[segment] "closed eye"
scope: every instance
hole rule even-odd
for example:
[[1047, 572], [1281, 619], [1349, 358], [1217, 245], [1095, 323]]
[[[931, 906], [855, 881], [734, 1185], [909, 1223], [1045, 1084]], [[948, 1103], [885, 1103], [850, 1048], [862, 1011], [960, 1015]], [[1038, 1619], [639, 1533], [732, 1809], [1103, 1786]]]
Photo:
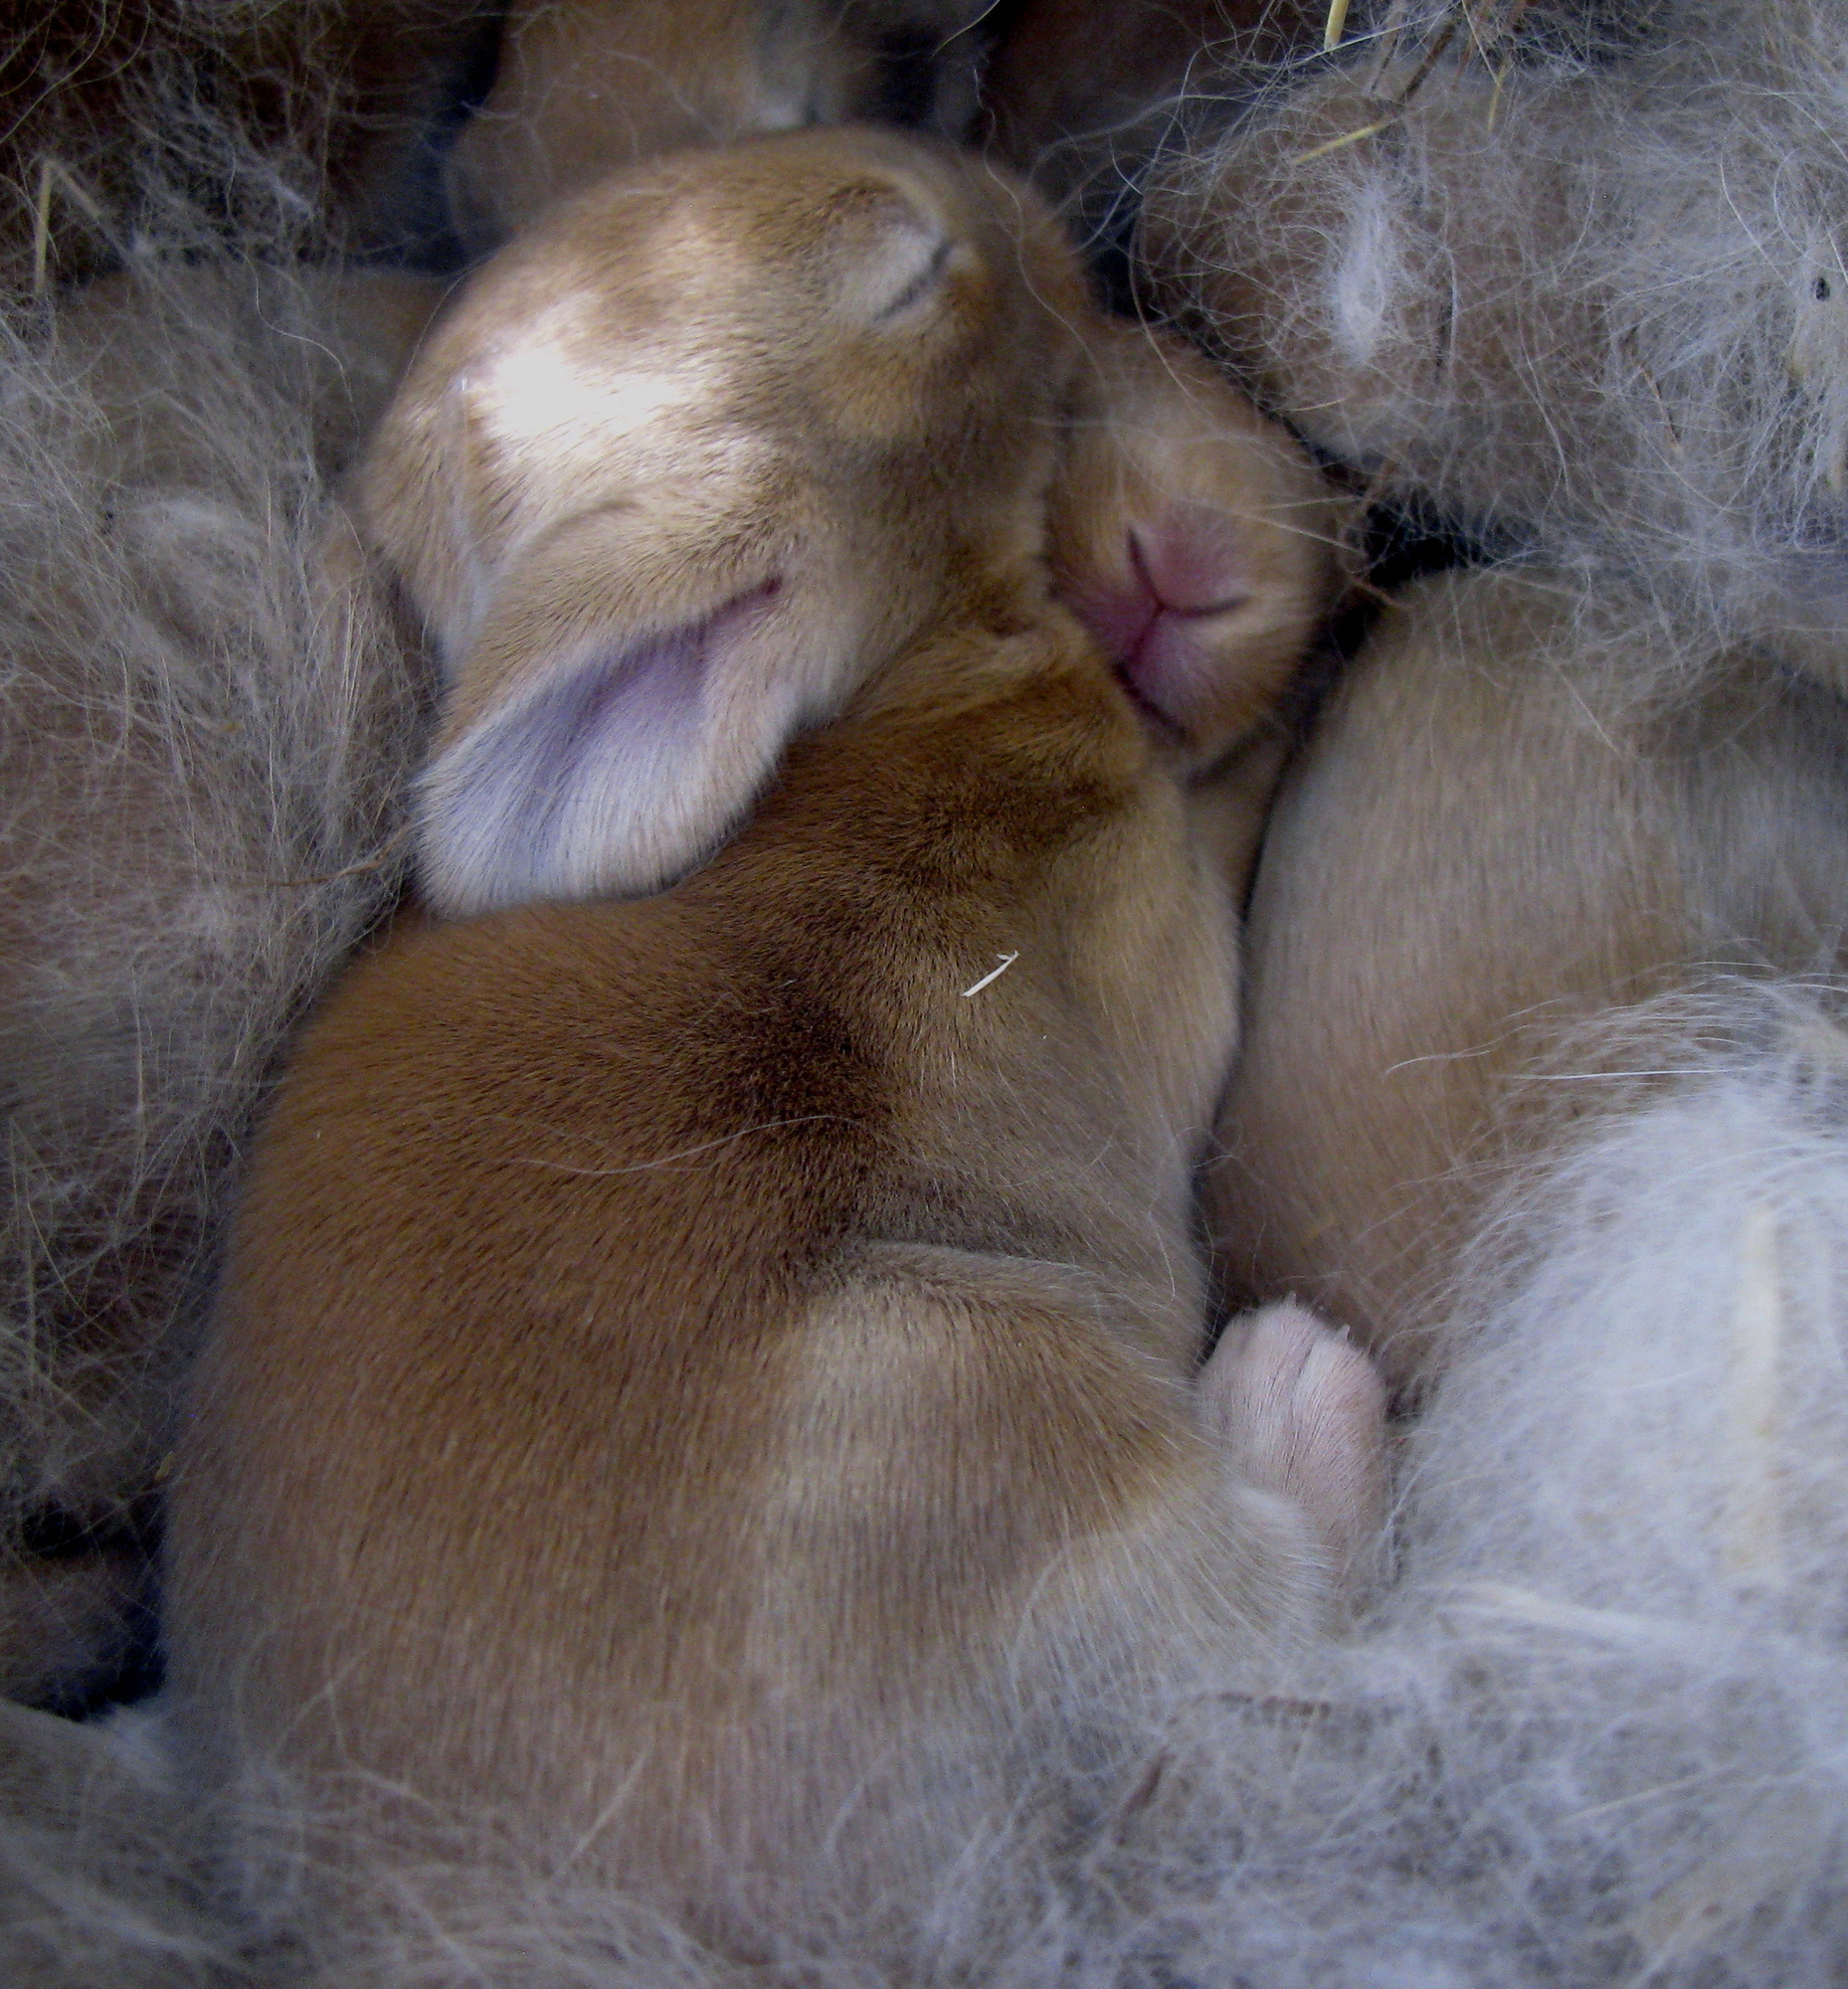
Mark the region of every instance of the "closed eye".
[[904, 285], [902, 289], [876, 312], [872, 322], [881, 323], [897, 318], [916, 304], [940, 281], [955, 246], [949, 237], [939, 239], [929, 259]]

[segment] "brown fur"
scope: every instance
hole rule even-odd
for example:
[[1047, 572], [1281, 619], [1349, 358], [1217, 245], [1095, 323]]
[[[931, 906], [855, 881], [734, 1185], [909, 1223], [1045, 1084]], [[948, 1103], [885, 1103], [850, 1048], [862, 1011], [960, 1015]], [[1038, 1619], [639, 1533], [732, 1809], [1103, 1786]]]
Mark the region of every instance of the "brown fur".
[[1221, 737], [1242, 739], [1273, 712], [1334, 595], [1344, 513], [1301, 448], [1178, 340], [1113, 322], [1087, 334], [1089, 404], [1081, 400], [1053, 493], [1048, 528], [1054, 590], [1114, 648], [1127, 642], [1143, 655], [1151, 635], [1162, 644], [1170, 670], [1188, 673], [1187, 701]]
[[[194, 1748], [248, 1793], [279, 1769], [323, 1820], [317, 1844], [383, 1918], [452, 1826], [476, 1833], [464, 1893], [496, 1884], [485, 1832], [544, 1871], [637, 1890], [730, 1946], [802, 1922], [819, 1889], [851, 1911], [887, 1910], [998, 1802], [1009, 1750], [1080, 1680], [1126, 1689], [1212, 1652], [1247, 1653], [1319, 1608], [1312, 1530], [1253, 1483], [1293, 1496], [1358, 1457], [1361, 1494], [1322, 1502], [1326, 1552], [1346, 1553], [1377, 1490], [1378, 1398], [1360, 1359], [1306, 1321], [1215, 1358], [1205, 1390], [1231, 1442], [1196, 1406], [1202, 1285], [1190, 1243], [1190, 1164], [1231, 1045], [1231, 914], [1190, 783], [1248, 723], [1251, 705], [1220, 693], [1142, 720], [1102, 651], [1049, 597], [1041, 547], [1047, 481], [1097, 327], [1066, 252], [1019, 189], [914, 147], [861, 135], [782, 140], [612, 181], [497, 263], [430, 343], [361, 482], [365, 524], [431, 625], [456, 686], [438, 768], [525, 749], [506, 716], [588, 623], [604, 629], [587, 653], [652, 656], [649, 621], [688, 621], [723, 669], [741, 651], [760, 702], [821, 653], [820, 703], [737, 839], [663, 895], [612, 900], [595, 864], [521, 877], [545, 903], [397, 932], [347, 980], [304, 1039], [255, 1164], [173, 1487], [169, 1574], [174, 1687]], [[705, 251], [663, 317], [658, 270], [690, 238]], [[688, 472], [648, 510], [649, 467], [662, 453]], [[466, 793], [426, 814], [427, 849], [448, 838]], [[569, 524], [589, 515], [635, 536], [589, 549]], [[537, 379], [556, 412], [537, 451], [526, 418]], [[1233, 1467], [1256, 1401], [1277, 1429]], [[677, 875], [710, 847], [710, 818], [673, 852]], [[676, 357], [703, 385], [693, 405], [670, 393]], [[418, 1904], [441, 1921], [456, 1898], [437, 1880]], [[615, 391], [649, 359], [647, 407]], [[337, 1949], [342, 1915], [325, 1913], [310, 1940]]]
[[[549, 202], [582, 189], [620, 166], [684, 146], [717, 143], [746, 135], [880, 116], [889, 106], [952, 132], [967, 118], [977, 43], [968, 32], [984, 8], [954, 0], [514, 0], [504, 19], [494, 89], [457, 142], [449, 170], [452, 204], [462, 237], [476, 250], [494, 246], [534, 219]], [[887, 67], [893, 50], [906, 50], [927, 102], [887, 106]]]
[[1183, 701], [1237, 746], [1200, 816], [1219, 851], [1221, 872], [1241, 900], [1292, 733], [1279, 708], [1285, 689], [1326, 616], [1342, 572], [1352, 517], [1286, 431], [1265, 420], [1199, 355], [1172, 337], [1114, 320], [1086, 331], [1087, 359], [1047, 519], [1053, 591], [1132, 673], [1143, 700]]
[[1433, 1335], [1456, 1254], [1499, 1186], [1558, 1136], [1562, 1116], [1609, 1103], [1639, 1039], [1607, 1027], [1620, 1011], [1733, 972], [1839, 973], [1848, 911], [1848, 810], [1840, 784], [1848, 717], [1837, 697], [1743, 652], [1712, 660], [1693, 693], [1637, 690], [1633, 673], [1673, 633], [1613, 593], [1593, 601], [1568, 576], [1533, 568], [1444, 576], [1392, 603], [1287, 781], [1268, 829], [1247, 922], [1245, 1043], [1218, 1128], [1225, 1158], [1208, 1174], [1211, 1225], [1235, 1293], [1248, 1300], [1292, 1291], [1360, 1330], [1401, 1385], [1430, 1373], [1448, 1351]]

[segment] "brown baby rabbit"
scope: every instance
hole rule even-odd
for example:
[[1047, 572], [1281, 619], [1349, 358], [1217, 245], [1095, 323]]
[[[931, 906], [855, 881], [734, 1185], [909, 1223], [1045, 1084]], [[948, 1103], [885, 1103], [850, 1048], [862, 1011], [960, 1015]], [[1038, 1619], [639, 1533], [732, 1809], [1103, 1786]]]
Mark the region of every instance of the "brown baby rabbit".
[[[1211, 849], [1211, 768], [1260, 710], [1231, 653], [1214, 680], [1187, 644], [1133, 644], [1122, 673], [1049, 593], [1043, 530], [1061, 449], [1109, 433], [1106, 397], [1134, 372], [1046, 216], [1016, 183], [895, 137], [811, 133], [667, 160], [593, 189], [493, 262], [427, 343], [359, 480], [361, 530], [430, 631], [452, 684], [419, 823], [433, 923], [408, 921], [357, 967], [304, 1037], [255, 1161], [173, 1479], [168, 1586], [177, 1717], [197, 1762], [259, 1805], [282, 1792], [307, 1821], [301, 1938], [342, 1983], [373, 1941], [451, 1954], [505, 1889], [538, 1884], [643, 1899], [735, 1955], [763, 1954], [822, 1912], [902, 1916], [907, 1895], [1005, 1804], [1009, 1759], [1075, 1689], [1128, 1695], [1203, 1661], [1244, 1659], [1314, 1622], [1378, 1511], [1379, 1390], [1363, 1357], [1291, 1308], [1267, 1316], [1195, 1378], [1204, 1298], [1190, 1231], [1190, 1170], [1233, 1043], [1232, 910]], [[1109, 485], [1150, 573], [1168, 571], [1167, 512], [1130, 465]], [[1253, 548], [1221, 536], [1203, 609], [1230, 614]]]
[[1461, 1249], [1500, 1193], [1565, 1137], [1567, 1119], [1610, 1106], [1635, 1090], [1635, 1072], [1668, 1075], [1691, 1055], [1686, 998], [1738, 975], [1839, 976], [1848, 921], [1848, 709], [1833, 692], [1751, 651], [1703, 652], [1635, 596], [1536, 565], [1430, 578], [1390, 605], [1288, 777], [1267, 827], [1248, 914], [1244, 1043], [1219, 1123], [1223, 1154], [1205, 1175], [1211, 1227], [1235, 1295], [1246, 1301], [1293, 1292], [1356, 1328], [1401, 1385], [1430, 1377], [1452, 1351], [1437, 1329]]
[[686, 145], [711, 144], [751, 135], [887, 115], [953, 135], [973, 118], [983, 0], [512, 0], [502, 19], [494, 87], [457, 140], [446, 170], [454, 221], [463, 241], [476, 252], [491, 248], [534, 220], [550, 201], [579, 191], [618, 168]]

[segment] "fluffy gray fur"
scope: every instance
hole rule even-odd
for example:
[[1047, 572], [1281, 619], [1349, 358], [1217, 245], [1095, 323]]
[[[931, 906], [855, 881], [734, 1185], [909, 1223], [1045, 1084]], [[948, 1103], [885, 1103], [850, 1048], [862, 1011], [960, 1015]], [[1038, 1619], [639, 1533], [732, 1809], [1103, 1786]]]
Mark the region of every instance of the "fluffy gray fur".
[[1685, 19], [1665, 6], [1638, 47], [1586, 61], [1571, 42], [1485, 46], [1442, 8], [1451, 32], [1367, 36], [1339, 64], [1302, 67], [1229, 131], [1187, 147], [1152, 184], [1139, 247], [1152, 294], [1181, 313], [1271, 404], [1389, 498], [1420, 497], [1469, 524], [1523, 537], [1555, 558], [1617, 568], [1681, 606], [1695, 601], [1722, 633], [1783, 640], [1795, 654], [1848, 608], [1848, 292], [1838, 223], [1848, 207], [1848, 11], [1832, 0], [1792, 7], [1741, 2]]
[[286, 1025], [397, 884], [396, 796], [416, 743], [415, 688], [367, 603], [318, 578], [328, 473], [390, 375], [335, 311], [326, 285], [244, 263], [210, 269], [150, 258], [75, 298], [16, 316], [0, 335], [0, 1101], [7, 1125], [0, 1237], [0, 1688], [27, 1699], [70, 1694], [118, 1655], [140, 1587], [140, 1532], [163, 1455], [167, 1389], [200, 1295], [227, 1174]]

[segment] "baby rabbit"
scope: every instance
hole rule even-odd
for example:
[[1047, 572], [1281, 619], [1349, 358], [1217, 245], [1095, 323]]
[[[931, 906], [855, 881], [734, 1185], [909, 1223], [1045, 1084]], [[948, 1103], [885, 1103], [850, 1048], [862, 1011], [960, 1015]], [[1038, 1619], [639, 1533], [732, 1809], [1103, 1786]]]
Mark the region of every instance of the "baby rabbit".
[[[1210, 1228], [1238, 1297], [1298, 1293], [1362, 1333], [1400, 1385], [1429, 1377], [1451, 1353], [1434, 1333], [1458, 1256], [1497, 1193], [1561, 1138], [1565, 1120], [1623, 1098], [1638, 1067], [1662, 1075], [1690, 1059], [1686, 997], [1738, 974], [1840, 975], [1848, 920], [1848, 706], [1803, 674], [1774, 672], [1754, 652], [1694, 653], [1646, 603], [1560, 571], [1524, 566], [1428, 579], [1389, 606], [1286, 782], [1268, 825], [1249, 910], [1244, 1043], [1218, 1126], [1224, 1154], [1206, 1173]], [[1635, 1011], [1671, 996], [1665, 1022]]]
[[[747, 1957], [824, 1909], [889, 1913], [1005, 1800], [1008, 1760], [1077, 1688], [1131, 1695], [1203, 1660], [1247, 1658], [1314, 1621], [1378, 1510], [1379, 1391], [1361, 1356], [1290, 1308], [1195, 1372], [1204, 1294], [1190, 1237], [1190, 1168], [1233, 1043], [1232, 908], [1213, 859], [1211, 769], [1261, 702], [1184, 643], [1134, 643], [1121, 672], [1049, 593], [1042, 541], [1059, 451], [1107, 446], [1131, 354], [1100, 321], [1047, 215], [1013, 181], [899, 138], [839, 131], [676, 156], [590, 190], [492, 262], [429, 339], [358, 480], [360, 528], [440, 650], [451, 688], [418, 823], [431, 920], [408, 919], [356, 968], [304, 1036], [255, 1160], [172, 1480], [168, 1582], [174, 1703], [195, 1760], [261, 1806], [272, 1775], [305, 1807], [307, 1950], [344, 1982], [354, 1948], [429, 1925], [433, 1952], [521, 1884], [633, 1895]], [[1170, 570], [1169, 512], [1132, 462], [1104, 490], [1150, 578]], [[1232, 615], [1250, 550], [1181, 505], [1178, 533], [1216, 565], [1197, 606]]]
[[620, 167], [675, 148], [812, 125], [887, 116], [951, 133], [973, 118], [981, 0], [512, 0], [503, 18], [494, 88], [456, 141], [447, 170], [450, 203], [459, 235], [475, 252], [491, 248], [534, 219], [551, 200], [580, 190]]

